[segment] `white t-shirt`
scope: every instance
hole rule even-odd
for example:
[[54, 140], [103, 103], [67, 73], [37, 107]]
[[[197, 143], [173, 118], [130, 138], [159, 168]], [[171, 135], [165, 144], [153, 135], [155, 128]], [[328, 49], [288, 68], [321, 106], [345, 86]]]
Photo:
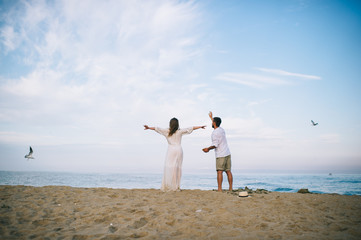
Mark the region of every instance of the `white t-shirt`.
[[212, 138], [212, 145], [216, 147], [215, 150], [215, 152], [216, 158], [221, 157], [225, 157], [231, 154], [228, 146], [225, 132], [223, 128], [219, 127], [213, 131], [211, 138]]

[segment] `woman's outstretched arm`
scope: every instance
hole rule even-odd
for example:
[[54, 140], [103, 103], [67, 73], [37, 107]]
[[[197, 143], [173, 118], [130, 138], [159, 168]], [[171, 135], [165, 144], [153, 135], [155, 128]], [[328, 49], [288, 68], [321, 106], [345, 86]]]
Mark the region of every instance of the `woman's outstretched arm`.
[[203, 126], [193, 126], [193, 130], [194, 130], [201, 129], [199, 128], [205, 129], [206, 126], [205, 125]]
[[143, 130], [149, 130], [147, 129], [151, 130], [155, 130], [155, 127], [149, 127], [148, 125], [144, 125], [144, 127], [145, 129]]

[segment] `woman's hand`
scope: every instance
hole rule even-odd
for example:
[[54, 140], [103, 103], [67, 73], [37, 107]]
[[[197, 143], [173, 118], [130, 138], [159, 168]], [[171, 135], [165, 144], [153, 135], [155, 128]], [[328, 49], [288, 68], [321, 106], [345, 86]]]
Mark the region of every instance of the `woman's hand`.
[[151, 130], [155, 130], [155, 127], [149, 127], [148, 125], [144, 125], [144, 127], [145, 129], [143, 130], [149, 130], [147, 129]]
[[199, 128], [205, 129], [206, 126], [205, 125], [203, 126], [195, 126], [194, 125], [193, 130], [201, 129]]

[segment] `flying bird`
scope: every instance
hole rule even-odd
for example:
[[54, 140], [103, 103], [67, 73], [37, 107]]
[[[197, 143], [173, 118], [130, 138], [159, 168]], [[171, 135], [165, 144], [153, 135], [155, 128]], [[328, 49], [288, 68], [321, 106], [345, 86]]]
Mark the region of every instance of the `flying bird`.
[[32, 148], [30, 145], [30, 150], [28, 154], [24, 156], [26, 157], [24, 158], [27, 158], [27, 160], [32, 159], [34, 159], [33, 155], [32, 157], [33, 152]]
[[311, 122], [313, 126], [319, 125], [317, 124], [319, 123], [315, 123], [312, 119]]

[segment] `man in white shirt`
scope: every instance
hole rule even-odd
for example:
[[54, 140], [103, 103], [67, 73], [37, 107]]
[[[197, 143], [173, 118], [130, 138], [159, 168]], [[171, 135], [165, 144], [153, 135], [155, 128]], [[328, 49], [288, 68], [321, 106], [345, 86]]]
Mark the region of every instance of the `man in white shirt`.
[[207, 154], [210, 150], [215, 149], [217, 175], [218, 191], [222, 192], [223, 172], [225, 171], [227, 175], [229, 186], [229, 191], [232, 191], [233, 177], [231, 171], [231, 155], [230, 151], [228, 147], [227, 141], [224, 129], [220, 127], [221, 121], [220, 117], [213, 117], [212, 111], [208, 113], [212, 121], [212, 126], [214, 130], [212, 134], [212, 144], [210, 147], [202, 149]]

